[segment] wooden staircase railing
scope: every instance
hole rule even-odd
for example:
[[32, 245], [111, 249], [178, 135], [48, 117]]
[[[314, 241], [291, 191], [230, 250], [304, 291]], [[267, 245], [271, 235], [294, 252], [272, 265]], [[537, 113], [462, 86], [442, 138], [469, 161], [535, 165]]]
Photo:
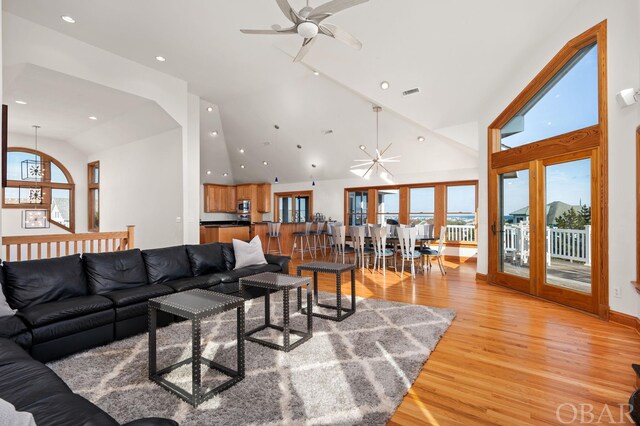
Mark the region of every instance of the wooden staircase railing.
[[75, 254], [111, 252], [127, 250], [135, 247], [134, 242], [134, 225], [129, 225], [127, 231], [117, 232], [106, 232], [71, 234], [36, 235], [26, 236], [2, 236], [2, 246], [4, 246], [4, 261], [17, 261], [52, 258]]

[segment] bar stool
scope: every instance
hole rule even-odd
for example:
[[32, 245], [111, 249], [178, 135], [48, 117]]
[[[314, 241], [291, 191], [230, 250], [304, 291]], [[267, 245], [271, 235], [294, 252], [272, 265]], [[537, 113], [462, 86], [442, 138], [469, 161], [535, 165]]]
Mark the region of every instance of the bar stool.
[[[313, 222], [305, 222], [305, 231], [301, 231], [292, 233], [294, 238], [293, 240], [291, 257], [293, 257], [296, 250], [296, 242], [300, 241], [300, 247], [298, 250], [301, 255], [301, 260], [304, 260], [304, 252], [308, 251], [311, 257], [314, 258], [314, 254], [310, 242], [309, 237], [311, 234], [311, 229], [313, 225]], [[306, 250], [305, 247], [305, 239], [306, 241]]]
[[272, 239], [276, 239], [278, 248], [277, 253], [282, 256], [281, 244], [280, 239], [280, 235], [281, 222], [270, 222], [266, 225], [268, 225], [268, 235], [267, 233], [268, 239], [267, 248], [266, 252], [271, 254], [270, 248], [270, 244]]
[[313, 244], [313, 249], [315, 253], [319, 249], [324, 257], [326, 254], [325, 249], [326, 245], [322, 239], [326, 239], [326, 235], [324, 230], [326, 222], [322, 221], [318, 221], [320, 222], [316, 222], [316, 229], [312, 232]]

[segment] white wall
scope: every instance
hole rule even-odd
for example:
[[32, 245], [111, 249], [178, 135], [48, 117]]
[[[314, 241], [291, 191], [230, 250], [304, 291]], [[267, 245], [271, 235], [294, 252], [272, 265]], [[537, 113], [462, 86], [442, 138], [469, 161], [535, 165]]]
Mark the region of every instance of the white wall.
[[179, 166], [182, 159], [182, 129], [175, 129], [156, 136], [116, 147], [93, 155], [89, 161], [99, 160], [101, 168], [101, 231], [105, 232], [125, 230], [127, 225], [136, 224], [135, 234], [136, 246], [143, 249], [175, 245], [183, 243], [183, 225], [175, 220], [182, 216], [183, 206], [182, 170]]
[[[38, 150], [52, 156], [67, 168], [75, 184], [75, 227], [77, 233], [87, 232], [87, 165], [88, 161], [86, 156], [67, 142], [60, 140], [38, 137]], [[50, 229], [23, 229], [21, 225], [22, 209], [2, 209], [3, 235], [9, 236], [22, 235], [57, 234], [68, 233], [63, 229], [51, 223]], [[28, 135], [9, 133], [8, 138], [8, 147], [15, 147], [34, 148], [34, 139], [33, 135]]]
[[[68, 36], [62, 34], [14, 15], [3, 13], [3, 48], [4, 66], [10, 66], [26, 63], [30, 63], [155, 101], [181, 126], [180, 135], [180, 142], [183, 146], [174, 158], [166, 158], [173, 164], [167, 165], [171, 175], [179, 174], [177, 181], [180, 186], [180, 197], [173, 200], [181, 211], [177, 214], [172, 214], [175, 222], [175, 217], [187, 218], [180, 232], [181, 236], [180, 241], [191, 240], [198, 231], [197, 218], [200, 212], [196, 204], [182, 201], [183, 182], [185, 182], [184, 191], [198, 193], [198, 181], [193, 182], [188, 175], [190, 170], [199, 169], [199, 162], [196, 155], [188, 155], [183, 163], [183, 153], [191, 152], [193, 144], [189, 145], [188, 132], [188, 95], [186, 82]], [[156, 211], [155, 206], [141, 206], [150, 215]], [[145, 156], [136, 159], [141, 165], [145, 160]], [[159, 236], [164, 230], [157, 230]]]
[[[638, 105], [624, 109], [620, 108], [615, 101], [615, 94], [623, 88], [640, 86], [640, 37], [638, 33], [638, 2], [634, 0], [620, 0], [613, 2], [605, 2], [597, 0], [583, 0], [555, 33], [550, 34], [537, 50], [530, 50], [520, 69], [506, 70], [503, 86], [489, 90], [484, 117], [479, 120], [480, 146], [479, 168], [480, 180], [480, 235], [478, 271], [485, 274], [488, 270], [487, 257], [487, 165], [486, 161], [487, 145], [487, 127], [562, 47], [569, 40], [605, 19], [608, 19], [608, 94], [609, 116], [609, 272], [610, 306], [612, 310], [637, 316], [640, 311], [640, 297], [630, 283], [635, 277], [635, 166], [635, 128], [639, 123]], [[617, 286], [621, 291], [621, 297], [614, 297], [614, 290]]]

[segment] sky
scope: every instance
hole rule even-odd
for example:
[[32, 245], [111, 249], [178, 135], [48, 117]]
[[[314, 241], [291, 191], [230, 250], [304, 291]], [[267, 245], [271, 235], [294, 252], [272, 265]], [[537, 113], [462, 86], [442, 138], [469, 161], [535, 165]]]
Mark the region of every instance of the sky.
[[[597, 124], [598, 120], [598, 102], [597, 49], [594, 44], [583, 58], [525, 115], [525, 131], [503, 139], [503, 144], [514, 147], [541, 140]], [[590, 159], [546, 167], [546, 203], [561, 201], [574, 205], [582, 204], [591, 205], [590, 182]], [[506, 215], [528, 205], [528, 172], [520, 172], [518, 179], [507, 179], [505, 186], [504, 209]]]

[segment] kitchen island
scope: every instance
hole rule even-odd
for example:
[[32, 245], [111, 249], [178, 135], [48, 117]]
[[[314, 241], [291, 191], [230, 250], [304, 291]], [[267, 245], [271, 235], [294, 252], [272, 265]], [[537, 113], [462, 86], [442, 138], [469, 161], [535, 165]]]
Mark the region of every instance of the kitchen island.
[[[301, 232], [305, 230], [305, 223], [282, 223], [280, 230], [280, 241], [283, 255], [290, 256], [292, 251], [294, 238], [292, 234], [295, 232]], [[258, 235], [262, 241], [263, 249], [266, 253], [268, 238], [268, 222], [258, 222], [251, 225], [251, 237]], [[271, 243], [270, 250], [274, 253], [278, 248], [277, 241], [274, 239]], [[313, 247], [313, 237], [309, 235], [309, 241]], [[312, 228], [312, 232], [315, 232], [316, 226], [315, 223]]]
[[200, 243], [203, 244], [216, 242], [227, 243], [231, 243], [233, 239], [248, 241], [251, 237], [251, 228], [249, 222], [206, 222], [202, 221], [200, 225]]

